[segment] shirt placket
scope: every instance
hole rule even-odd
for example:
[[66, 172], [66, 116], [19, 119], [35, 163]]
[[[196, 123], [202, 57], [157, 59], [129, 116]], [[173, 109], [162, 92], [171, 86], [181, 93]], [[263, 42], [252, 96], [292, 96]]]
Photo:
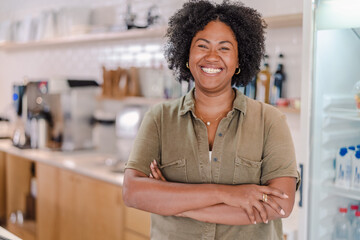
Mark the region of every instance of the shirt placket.
[[234, 115], [235, 111], [233, 110], [228, 113], [226, 117], [221, 120], [217, 129], [214, 141], [212, 154], [211, 163], [211, 170], [212, 182], [214, 183], [218, 183], [221, 181], [220, 176], [222, 157], [225, 145], [224, 144], [224, 137], [228, 128], [228, 126]]
[[200, 172], [201, 180], [204, 183], [211, 183], [212, 178], [211, 174], [211, 164], [209, 160], [209, 151], [208, 138], [206, 125], [198, 118], [197, 118], [194, 113], [193, 115], [195, 119], [195, 124], [199, 149], [198, 150], [199, 168]]

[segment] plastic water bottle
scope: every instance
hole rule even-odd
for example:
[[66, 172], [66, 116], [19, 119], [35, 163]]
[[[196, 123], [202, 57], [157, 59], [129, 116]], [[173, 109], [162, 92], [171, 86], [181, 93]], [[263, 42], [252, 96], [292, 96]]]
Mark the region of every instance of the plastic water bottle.
[[347, 217], [347, 208], [339, 208], [339, 212], [335, 220], [335, 226], [333, 236], [333, 240], [350, 240], [351, 235], [351, 231], [352, 229], [349, 221]]
[[360, 189], [360, 150], [358, 151], [356, 151], [355, 154], [352, 159], [352, 175], [351, 186], [356, 189]]
[[359, 212], [359, 206], [355, 204], [354, 204], [350, 205], [350, 206], [348, 214], [348, 218], [351, 224], [352, 224], [355, 218], [355, 214], [358, 210]]
[[355, 216], [355, 218], [352, 225], [352, 240], [360, 240], [360, 211], [356, 211]]
[[348, 148], [344, 147], [340, 149], [336, 157], [336, 173], [335, 182], [337, 186], [346, 187], [344, 188], [349, 188], [351, 184], [352, 165], [352, 161], [351, 156], [348, 152]]

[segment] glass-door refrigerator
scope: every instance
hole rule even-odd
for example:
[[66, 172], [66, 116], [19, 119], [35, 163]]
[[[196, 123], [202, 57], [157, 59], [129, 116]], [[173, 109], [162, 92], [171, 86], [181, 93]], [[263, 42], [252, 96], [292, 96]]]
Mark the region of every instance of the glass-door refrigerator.
[[[315, 240], [332, 240], [335, 229], [335, 223], [340, 207], [348, 208], [352, 205], [360, 205], [360, 189], [344, 180], [353, 169], [349, 169], [349, 165], [344, 165], [344, 157], [352, 155], [353, 162], [357, 160], [353, 156], [360, 144], [360, 111], [356, 103], [356, 93], [360, 98], [360, 93], [355, 88], [356, 83], [360, 84], [360, 0], [304, 0], [303, 35], [303, 45], [301, 110], [301, 122], [303, 149], [301, 159], [298, 160], [303, 177], [300, 202], [298, 239]], [[341, 148], [346, 148], [347, 155], [341, 155]], [[341, 161], [342, 167], [338, 168]], [[342, 177], [343, 181], [339, 181]]]

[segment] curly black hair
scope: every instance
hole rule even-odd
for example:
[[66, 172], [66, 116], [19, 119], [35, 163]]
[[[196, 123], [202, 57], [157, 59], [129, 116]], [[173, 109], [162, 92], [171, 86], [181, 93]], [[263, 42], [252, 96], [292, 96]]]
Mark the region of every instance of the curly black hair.
[[228, 25], [234, 33], [238, 44], [238, 60], [241, 73], [232, 77], [232, 85], [239, 86], [246, 86], [256, 74], [259, 70], [260, 63], [265, 51], [265, 40], [264, 33], [266, 26], [259, 13], [255, 10], [245, 6], [240, 2], [233, 2], [225, 0], [220, 4], [213, 3], [205, 0], [191, 0], [188, 2], [184, 3], [183, 7], [179, 10], [170, 18], [166, 35], [167, 41], [165, 48], [165, 57], [168, 62], [168, 66], [174, 73], [177, 81], [186, 81], [193, 80], [190, 70], [186, 67], [189, 57], [189, 53], [192, 40], [196, 33], [204, 29], [209, 22], [218, 20]]

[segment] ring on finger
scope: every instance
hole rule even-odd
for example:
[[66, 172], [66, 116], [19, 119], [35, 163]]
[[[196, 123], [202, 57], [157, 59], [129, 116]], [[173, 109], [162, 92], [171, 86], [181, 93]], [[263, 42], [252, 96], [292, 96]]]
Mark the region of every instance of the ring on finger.
[[268, 200], [268, 195], [264, 193], [262, 195], [262, 200], [263, 202], [267, 202]]

